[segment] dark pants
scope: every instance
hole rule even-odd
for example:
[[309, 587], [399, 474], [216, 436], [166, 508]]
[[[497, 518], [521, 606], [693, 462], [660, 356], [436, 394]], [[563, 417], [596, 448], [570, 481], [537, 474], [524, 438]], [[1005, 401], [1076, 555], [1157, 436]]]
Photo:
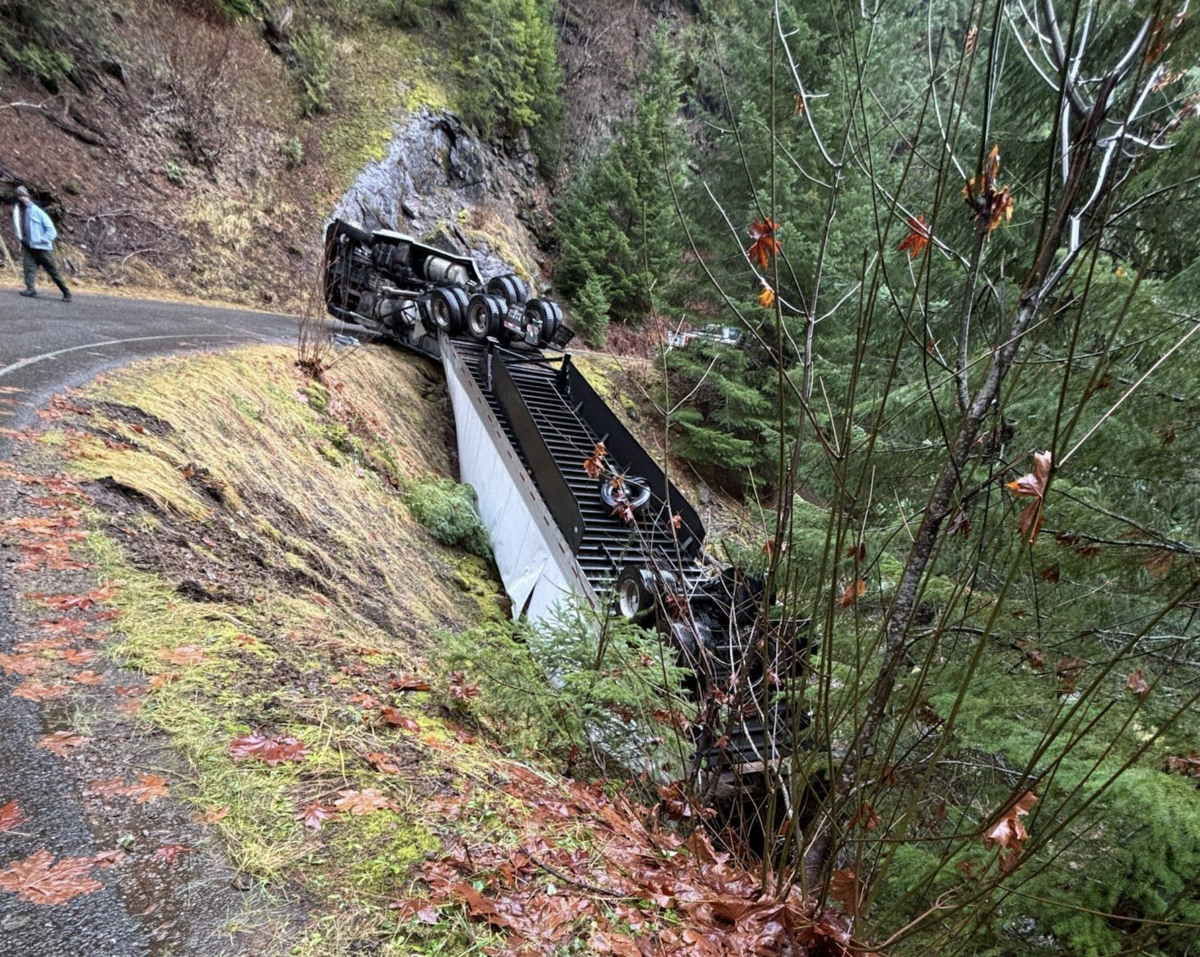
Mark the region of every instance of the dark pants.
[[44, 268], [63, 295], [68, 295], [69, 291], [60, 274], [51, 251], [31, 248], [24, 245], [23, 250], [23, 263], [24, 279], [26, 287], [29, 291], [35, 291], [35, 282], [38, 265]]

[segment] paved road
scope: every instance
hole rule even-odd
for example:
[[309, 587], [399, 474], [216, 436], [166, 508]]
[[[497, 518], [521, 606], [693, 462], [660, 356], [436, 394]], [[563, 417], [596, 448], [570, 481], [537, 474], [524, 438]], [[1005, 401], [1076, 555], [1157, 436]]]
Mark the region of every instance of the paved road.
[[[295, 320], [284, 316], [175, 303], [140, 301], [83, 293], [68, 304], [49, 294], [33, 299], [20, 298], [16, 289], [0, 288], [0, 427], [17, 428], [35, 421], [35, 412], [52, 394], [87, 381], [107, 369], [145, 357], [195, 349], [210, 349], [250, 342], [295, 342]], [[161, 943], [152, 939], [152, 927], [111, 889], [74, 899], [65, 907], [18, 905], [11, 894], [0, 893], [0, 957], [140, 957], [162, 951]], [[63, 762], [32, 744], [44, 730], [37, 705], [10, 696], [0, 688], [0, 804], [15, 797], [26, 811], [35, 811], [38, 843], [62, 854], [84, 855], [105, 849], [90, 829]], [[17, 635], [9, 604], [16, 590], [9, 569], [0, 568], [0, 651], [9, 651]], [[19, 856], [10, 833], [0, 835], [0, 870]], [[8, 454], [9, 442], [0, 436], [0, 458]]]

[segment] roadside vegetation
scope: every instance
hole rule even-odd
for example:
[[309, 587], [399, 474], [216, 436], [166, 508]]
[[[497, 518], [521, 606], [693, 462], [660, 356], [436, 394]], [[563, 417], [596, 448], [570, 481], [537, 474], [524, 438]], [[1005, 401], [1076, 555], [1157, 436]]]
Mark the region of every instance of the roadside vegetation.
[[[787, 613], [806, 618], [817, 652], [789, 683], [788, 700], [812, 714], [812, 750], [773, 783], [781, 797], [745, 828], [776, 834], [762, 872], [825, 900], [844, 899], [857, 928], [895, 953], [1187, 954], [1199, 927], [1195, 695], [1200, 513], [1196, 505], [1200, 302], [1195, 294], [1197, 118], [1195, 19], [1178, 6], [935, 4], [926, 8], [823, 11], [801, 3], [733, 3], [708, 4], [696, 23], [651, 46], [632, 115], [559, 202], [563, 250], [556, 271], [590, 340], [633, 354], [631, 383], [645, 382], [647, 360], [662, 372], [644, 407], [685, 469], [743, 500], [758, 518], [757, 543], [727, 549], [740, 566], [764, 574]], [[666, 333], [713, 323], [740, 328], [743, 342], [664, 349]]]

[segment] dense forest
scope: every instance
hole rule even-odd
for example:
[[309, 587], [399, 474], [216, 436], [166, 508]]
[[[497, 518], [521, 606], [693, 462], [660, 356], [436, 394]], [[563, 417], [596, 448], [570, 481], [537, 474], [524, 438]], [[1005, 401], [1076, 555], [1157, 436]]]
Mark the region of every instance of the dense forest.
[[[1198, 443], [1197, 144], [1196, 30], [1185, 6], [1149, 3], [766, 4], [707, 2], [687, 29], [663, 29], [649, 50], [632, 111], [602, 154], [575, 175], [561, 202], [558, 280], [574, 299], [579, 324], [594, 342], [629, 343], [628, 327], [641, 328], [664, 383], [655, 398], [675, 453], [714, 484], [740, 494], [760, 520], [758, 540], [727, 545], [733, 558], [768, 575], [784, 605], [809, 619], [815, 651], [785, 692], [811, 713], [813, 750], [780, 777], [791, 798], [768, 809], [769, 858], [812, 893], [831, 894], [896, 953], [1190, 954], [1200, 920], [1200, 726], [1197, 719]], [[695, 340], [685, 349], [662, 350], [663, 331], [717, 322], [744, 330], [741, 348]]]

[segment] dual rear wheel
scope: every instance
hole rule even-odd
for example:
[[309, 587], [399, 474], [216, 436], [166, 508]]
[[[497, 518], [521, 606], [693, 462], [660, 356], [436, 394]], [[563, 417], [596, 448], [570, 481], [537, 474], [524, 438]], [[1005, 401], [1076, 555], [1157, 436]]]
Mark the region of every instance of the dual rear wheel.
[[460, 286], [444, 286], [433, 290], [428, 301], [429, 313], [437, 327], [449, 335], [456, 335], [465, 331], [476, 339], [483, 340], [492, 337], [503, 339], [508, 336], [503, 321], [512, 311], [523, 310], [524, 324], [537, 324], [539, 345], [551, 345], [562, 324], [562, 310], [555, 301], [539, 298], [530, 299], [524, 283], [517, 275], [507, 274], [490, 279], [484, 292], [471, 295]]

